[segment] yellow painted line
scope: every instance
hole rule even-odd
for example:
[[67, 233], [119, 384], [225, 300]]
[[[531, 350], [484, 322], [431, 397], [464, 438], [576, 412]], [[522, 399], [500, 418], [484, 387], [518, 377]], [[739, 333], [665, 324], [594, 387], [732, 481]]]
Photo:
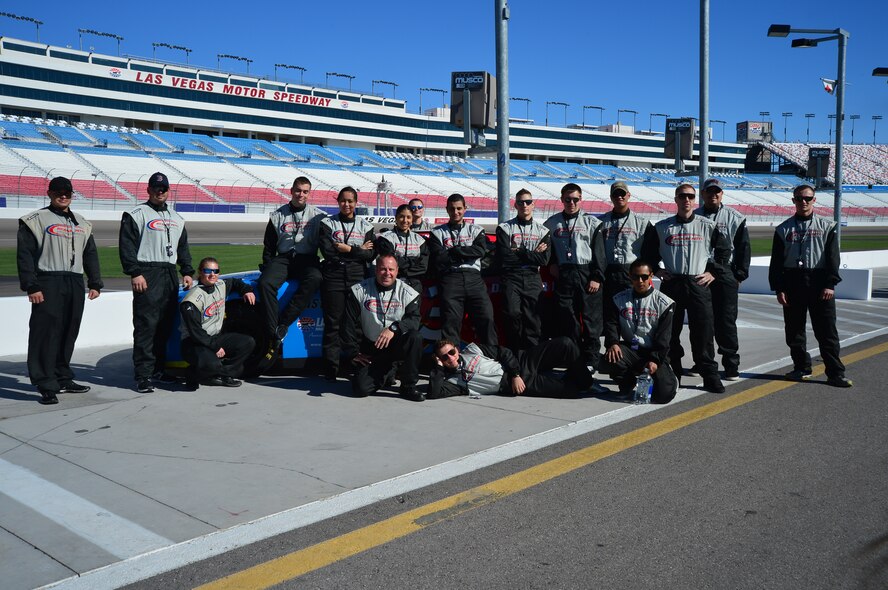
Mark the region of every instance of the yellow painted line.
[[[268, 588], [405, 536], [442, 521], [517, 493], [631, 448], [719, 414], [794, 386], [798, 382], [772, 381], [582, 449], [466, 491], [423, 506], [292, 553], [277, 558], [198, 587], [198, 590], [256, 590]], [[845, 364], [850, 364], [888, 351], [888, 342], [843, 357]], [[823, 374], [823, 365], [814, 368], [814, 375]]]

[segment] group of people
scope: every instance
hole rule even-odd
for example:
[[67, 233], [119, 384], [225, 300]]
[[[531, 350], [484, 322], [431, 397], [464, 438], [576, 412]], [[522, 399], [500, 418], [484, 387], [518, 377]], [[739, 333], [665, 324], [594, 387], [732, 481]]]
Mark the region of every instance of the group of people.
[[[190, 363], [186, 385], [239, 386], [244, 361], [258, 348], [262, 368], [275, 363], [289, 329], [320, 290], [324, 321], [323, 376], [329, 381], [347, 373], [355, 395], [367, 396], [400, 380], [400, 395], [414, 401], [460, 394], [503, 394], [563, 397], [601, 388], [592, 377], [595, 370], [614, 379], [622, 396], [631, 394], [637, 375], [646, 370], [654, 377], [653, 402], [666, 403], [674, 397], [684, 373], [680, 336], [687, 312], [693, 364], [687, 373], [701, 375], [705, 391], [724, 392], [715, 356], [717, 343], [726, 380], [739, 379], [739, 346], [736, 326], [739, 285], [749, 274], [750, 244], [744, 216], [722, 203], [724, 193], [719, 179], [709, 179], [702, 185], [703, 203], [698, 207], [696, 189], [686, 182], [675, 189], [676, 214], [653, 224], [632, 210], [629, 186], [620, 180], [609, 187], [613, 210], [598, 218], [583, 211], [581, 186], [570, 182], [561, 188], [562, 211], [542, 221], [533, 218], [534, 196], [523, 188], [515, 196], [515, 217], [497, 226], [495, 247], [479, 224], [465, 223], [466, 199], [457, 193], [446, 198], [447, 223], [433, 227], [423, 216], [423, 203], [418, 198], [396, 208], [394, 228], [377, 233], [372, 223], [357, 214], [358, 193], [348, 186], [337, 194], [338, 214], [328, 215], [310, 202], [311, 180], [298, 176], [291, 187], [291, 200], [272, 213], [266, 227], [257, 291], [239, 279], [221, 279], [218, 260], [205, 257], [198, 265], [196, 286], [184, 219], [168, 206], [169, 182], [162, 172], [149, 177], [147, 201], [122, 215], [119, 239], [120, 261], [133, 290], [133, 365], [137, 392], [148, 393], [164, 378], [166, 349], [176, 314], [182, 314], [182, 356]], [[58, 403], [57, 393], [87, 392], [90, 387], [76, 383], [69, 365], [84, 306], [84, 272], [90, 300], [98, 297], [103, 287], [90, 223], [71, 209], [71, 181], [58, 176], [48, 184], [49, 206], [21, 218], [18, 235], [18, 264], [21, 286], [32, 304], [28, 357], [29, 376], [45, 404]], [[786, 338], [795, 365], [787, 377], [801, 380], [811, 376], [811, 359], [805, 348], [805, 323], [809, 312], [831, 386], [851, 387], [840, 361], [833, 290], [840, 279], [836, 223], [814, 214], [814, 188], [804, 183], [792, 191], [796, 214], [776, 228], [770, 270], [770, 284], [784, 310]], [[419, 329], [423, 279], [433, 279], [439, 288], [441, 337], [433, 346], [434, 361], [427, 391], [417, 389], [423, 343]], [[236, 292], [259, 312], [261, 329], [258, 337], [222, 331], [226, 296]], [[499, 336], [482, 268], [496, 264], [502, 288], [504, 334]], [[555, 282], [552, 303], [548, 307], [540, 270], [545, 267]], [[296, 283], [294, 294], [281, 306], [278, 297], [285, 282]], [[179, 275], [187, 294], [179, 303]], [[463, 330], [466, 313], [472, 330]]]

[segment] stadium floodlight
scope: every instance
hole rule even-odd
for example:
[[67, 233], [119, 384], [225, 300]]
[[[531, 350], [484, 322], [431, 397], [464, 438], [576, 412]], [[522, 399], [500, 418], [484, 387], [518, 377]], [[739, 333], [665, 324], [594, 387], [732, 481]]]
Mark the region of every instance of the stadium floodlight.
[[422, 92], [431, 92], [440, 93], [442, 96], [442, 110], [446, 108], [446, 97], [447, 91], [439, 88], [424, 87], [419, 89], [420, 93], [419, 98], [419, 113], [422, 114]]
[[851, 144], [854, 144], [855, 121], [860, 119], [860, 115], [858, 114], [852, 114], [848, 117], [851, 121]]
[[510, 97], [510, 101], [524, 102], [526, 107], [526, 113], [525, 122], [530, 122], [529, 113], [529, 105], [532, 99], [520, 97]]
[[329, 87], [329, 77], [338, 77], [348, 79], [349, 83], [349, 90], [351, 93], [352, 87], [352, 80], [356, 77], [353, 75], [343, 73], [331, 72], [326, 72], [325, 82], [325, 86]]
[[710, 123], [718, 123], [722, 124], [722, 132], [721, 136], [723, 142], [724, 141], [726, 121], [722, 120], [710, 119]]
[[221, 64], [220, 66], [221, 59], [229, 59], [231, 60], [245, 62], [246, 66], [247, 74], [249, 74], [249, 65], [254, 61], [248, 58], [229, 54], [217, 54], [217, 69], [221, 70]]
[[393, 90], [393, 99], [395, 96], [396, 89], [399, 85], [393, 82], [382, 80], [371, 80], [371, 94], [375, 94], [375, 84], [386, 85], [391, 86]]
[[632, 128], [634, 134], [635, 130], [635, 125], [636, 121], [637, 111], [629, 109], [618, 109], [617, 114], [617, 120], [618, 130], [621, 124], [620, 119], [620, 113], [631, 113], [633, 116], [633, 124]]
[[874, 115], [872, 116], [873, 124], [873, 145], [875, 145], [876, 141], [876, 129], [877, 121], [882, 119], [883, 117], [880, 115]]
[[670, 115], [662, 113], [650, 113], [649, 116], [649, 134], [652, 134], [652, 118], [655, 116], [659, 117], [668, 118]]
[[787, 37], [791, 31], [790, 25], [771, 24], [769, 28], [767, 33], [769, 37]]
[[606, 108], [599, 106], [583, 106], [583, 125], [585, 128], [584, 117], [586, 108], [587, 109], [599, 110], [599, 117], [600, 121], [599, 123], [599, 127], [603, 126], [603, 112]]
[[850, 36], [849, 32], [841, 28], [831, 29], [795, 29], [788, 25], [771, 25], [768, 30], [768, 36], [775, 37], [786, 37], [792, 34], [814, 34], [827, 36], [813, 39], [807, 38], [792, 39], [791, 47], [815, 47], [822, 42], [831, 41], [837, 41], [838, 47], [837, 73], [835, 84], [836, 108], [835, 163], [834, 182], [835, 187], [834, 196], [834, 218], [838, 225], [837, 234], [837, 242], [841, 245], [843, 158], [843, 129], [846, 68], [845, 61], [846, 47]]
[[161, 47], [185, 52], [185, 61], [187, 65], [189, 62], [189, 55], [193, 50], [184, 46], [174, 45], [162, 42], [152, 42], [152, 59], [156, 59], [156, 48]]
[[806, 143], [810, 143], [810, 119], [815, 117], [815, 113], [807, 113], [803, 116], [805, 117], [807, 122], [806, 139]]
[[36, 40], [39, 44], [39, 29], [40, 25], [44, 24], [43, 21], [38, 20], [34, 18], [25, 16], [17, 15], [12, 13], [4, 12], [0, 12], [0, 16], [22, 21], [26, 22], [30, 22], [36, 25]]
[[787, 122], [788, 118], [792, 117], [794, 113], [790, 112], [782, 112], [781, 115], [784, 119], [784, 142], [787, 142]]
[[888, 77], [888, 67], [877, 67], [873, 69], [872, 76], [881, 77]]
[[560, 106], [564, 106], [565, 127], [567, 127], [567, 109], [570, 105], [568, 103], [557, 101], [546, 101], [546, 115], [545, 124], [548, 128], [548, 109], [549, 105]]
[[117, 42], [117, 55], [120, 56], [120, 44], [124, 39], [123, 37], [116, 34], [98, 31], [91, 29], [78, 29], [80, 51], [84, 50], [82, 42], [83, 35], [90, 35], [115, 39]]
[[298, 70], [300, 73], [300, 84], [305, 83], [303, 78], [304, 72], [308, 70], [301, 66], [285, 64], [281, 63], [274, 64], [275, 70], [275, 81], [277, 81], [277, 68]]

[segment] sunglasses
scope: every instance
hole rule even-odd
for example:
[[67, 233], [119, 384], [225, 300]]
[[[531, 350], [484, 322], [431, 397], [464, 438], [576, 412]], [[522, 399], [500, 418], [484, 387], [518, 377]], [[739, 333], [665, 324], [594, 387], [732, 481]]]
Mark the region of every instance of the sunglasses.
[[633, 280], [638, 280], [645, 281], [645, 282], [649, 280], [651, 276], [650, 274], [633, 274], [629, 276]]
[[449, 357], [453, 357], [457, 356], [458, 352], [456, 348], [451, 348], [450, 350], [444, 353], [442, 353], [436, 354], [437, 358], [441, 360], [445, 360]]
[[425, 207], [422, 205], [410, 205], [409, 208], [414, 211], [419, 210], [421, 210]]
[[813, 201], [815, 197], [810, 197], [806, 196], [804, 197], [794, 197], [793, 200], [797, 202], [801, 202], [804, 201], [805, 203], [809, 203]]
[[72, 197], [72, 191], [54, 191], [53, 190], [54, 194], [53, 198], [62, 199], [71, 199]]
[[151, 187], [152, 191], [162, 195], [166, 193], [170, 190], [168, 188], [160, 187]]
[[530, 200], [523, 200], [517, 201], [515, 202], [516, 206], [528, 206], [532, 204], [533, 204], [533, 199], [528, 199]]
[[676, 197], [678, 199], [696, 200], [696, 195], [694, 194], [687, 193], [677, 194]]
[[204, 268], [200, 270], [203, 274], [208, 275], [219, 274], [221, 269], [217, 268]]
[[570, 197], [562, 197], [561, 200], [565, 203], [570, 203], [574, 204], [578, 203], [581, 199], [580, 198]]

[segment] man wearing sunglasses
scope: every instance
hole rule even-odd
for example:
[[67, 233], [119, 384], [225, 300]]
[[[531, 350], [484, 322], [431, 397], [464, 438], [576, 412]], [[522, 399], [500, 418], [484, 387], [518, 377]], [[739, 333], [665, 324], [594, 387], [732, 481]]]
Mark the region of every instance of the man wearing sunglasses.
[[641, 259], [636, 259], [630, 266], [628, 274], [633, 287], [620, 292], [612, 298], [605, 313], [605, 354], [600, 371], [609, 374], [617, 384], [622, 397], [632, 396], [637, 376], [647, 369], [652, 376], [654, 386], [651, 398], [652, 403], [666, 404], [673, 399], [678, 389], [678, 382], [669, 363], [669, 347], [674, 317], [674, 302], [653, 287], [651, 266]]
[[812, 375], [812, 362], [806, 346], [806, 323], [809, 312], [814, 335], [817, 339], [829, 386], [848, 388], [853, 382], [845, 377], [845, 368], [840, 358], [840, 345], [836, 326], [835, 287], [841, 280], [839, 273], [840, 256], [836, 222], [814, 214], [815, 188], [808, 184], [801, 184], [792, 191], [796, 214], [777, 226], [773, 241], [769, 272], [769, 283], [783, 309], [786, 341], [795, 367], [785, 376], [791, 380], [809, 379]]
[[434, 228], [429, 221], [423, 218], [424, 212], [424, 204], [422, 200], [417, 198], [414, 198], [409, 201], [408, 205], [413, 215], [413, 222], [410, 228], [412, 231], [419, 232], [426, 232], [430, 231]]
[[528, 349], [538, 344], [541, 335], [540, 306], [543, 287], [539, 271], [539, 267], [548, 263], [549, 253], [550, 232], [544, 225], [533, 219], [534, 202], [531, 192], [523, 188], [516, 193], [515, 204], [517, 216], [499, 225], [496, 231], [496, 251], [501, 271], [500, 280], [503, 294], [504, 316], [508, 346], [514, 351]]
[[395, 370], [400, 362], [400, 395], [409, 401], [423, 402], [426, 397], [416, 389], [422, 350], [422, 337], [420, 333], [420, 293], [398, 278], [398, 260], [391, 253], [378, 256], [375, 265], [375, 277], [366, 279], [352, 286], [346, 301], [342, 343], [343, 357], [351, 360], [355, 371], [351, 380], [354, 395], [363, 397], [374, 394], [393, 380]]
[[137, 393], [148, 393], [154, 391], [153, 378], [169, 380], [164, 371], [166, 346], [177, 311], [179, 281], [175, 271], [178, 264], [185, 290], [191, 288], [193, 269], [184, 219], [167, 204], [170, 186], [167, 176], [157, 171], [149, 177], [147, 191], [149, 200], [122, 215], [119, 237], [119, 256], [124, 273], [130, 276], [133, 295], [133, 362]]
[[724, 387], [719, 377], [713, 343], [714, 323], [710, 285], [714, 280], [724, 280], [730, 254], [730, 248], [727, 241], [714, 222], [694, 213], [696, 202], [696, 191], [692, 185], [685, 183], [678, 186], [675, 191], [676, 215], [661, 220], [655, 226], [658, 238], [657, 242], [645, 243], [641, 258], [658, 268], [661, 261], [664, 268], [655, 272], [661, 280], [661, 291], [675, 302], [675, 317], [670, 344], [670, 358], [673, 371], [680, 381], [682, 374], [682, 359], [684, 352], [680, 339], [684, 315], [687, 311], [693, 359], [703, 379], [703, 389], [713, 393], [724, 393]]
[[[428, 399], [464, 395], [521, 395], [539, 397], [567, 398], [576, 397], [593, 386], [593, 380], [578, 346], [567, 337], [557, 337], [515, 354], [505, 347], [471, 343], [461, 351], [451, 340], [443, 339], [437, 342], [433, 349], [437, 361], [430, 374]], [[562, 376], [551, 372], [557, 367], [567, 368]]]
[[21, 289], [27, 292], [31, 308], [27, 363], [29, 379], [41, 395], [40, 404], [56, 404], [58, 393], [85, 393], [91, 388], [74, 382], [70, 362], [81, 323], [84, 306], [84, 290], [83, 274], [87, 274], [88, 299], [93, 300], [98, 297], [103, 286], [91, 223], [70, 209], [73, 188], [69, 178], [57, 177], [50, 181], [47, 192], [50, 202], [49, 206], [20, 218], [17, 239], [17, 266]]
[[609, 308], [615, 295], [632, 287], [628, 272], [630, 264], [638, 258], [645, 241], [656, 241], [657, 237], [652, 224], [645, 218], [638, 215], [630, 209], [631, 194], [628, 185], [621, 180], [611, 184], [610, 193], [613, 209], [601, 216], [606, 262], [603, 303], [606, 312]]
[[543, 224], [551, 231], [552, 259], [549, 269], [555, 279], [555, 295], [557, 307], [557, 330], [560, 335], [568, 336], [579, 346], [588, 364], [597, 369], [600, 352], [600, 337], [602, 329], [602, 286], [606, 264], [603, 236], [599, 219], [581, 211], [582, 189], [577, 184], [569, 183], [561, 188], [562, 212], [552, 216]]
[[212, 386], [239, 387], [242, 383], [238, 378], [242, 374], [244, 362], [253, 350], [255, 343], [250, 335], [231, 332], [222, 332], [227, 294], [236, 292], [250, 305], [255, 305], [255, 296], [251, 287], [238, 278], [219, 280], [220, 267], [216, 258], [208, 257], [201, 260], [198, 270], [198, 286], [187, 293], [179, 306], [182, 322], [182, 356], [190, 364], [186, 387], [191, 390], [197, 390], [200, 384]]
[[723, 190], [718, 178], [710, 178], [704, 182], [702, 189], [702, 206], [695, 210], [695, 214], [709, 219], [715, 222], [719, 230], [726, 238], [730, 246], [729, 272], [725, 273], [724, 280], [716, 281], [710, 285], [714, 315], [714, 335], [718, 350], [721, 355], [726, 380], [735, 381], [739, 379], [739, 343], [736, 324], [737, 319], [739, 286], [748, 276], [751, 257], [750, 241], [745, 217], [735, 210], [722, 204]]

